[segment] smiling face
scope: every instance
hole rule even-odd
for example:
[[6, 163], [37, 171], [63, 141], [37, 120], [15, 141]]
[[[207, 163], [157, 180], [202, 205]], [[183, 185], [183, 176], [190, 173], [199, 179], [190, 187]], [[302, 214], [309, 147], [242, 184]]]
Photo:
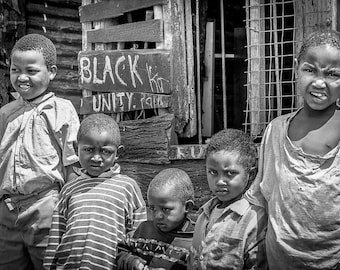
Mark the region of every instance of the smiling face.
[[113, 166], [116, 160], [117, 156], [117, 145], [110, 132], [104, 130], [100, 131], [94, 129], [89, 131], [85, 134], [82, 135], [80, 140], [78, 144], [78, 151], [79, 159], [80, 163], [90, 176], [96, 177], [108, 170]]
[[50, 81], [54, 79], [57, 70], [56, 66], [53, 66], [48, 70], [42, 53], [38, 51], [33, 50], [23, 51], [15, 50], [12, 54], [11, 58], [10, 75], [10, 79], [13, 87], [24, 99], [29, 100], [33, 99], [45, 92], [49, 85]]
[[165, 187], [161, 189], [153, 189], [148, 191], [148, 198], [149, 208], [151, 212], [154, 225], [164, 232], [168, 232], [173, 230], [180, 226], [183, 222], [185, 218], [188, 211], [187, 207], [187, 203], [180, 200], [173, 195], [175, 191], [170, 187]]
[[244, 167], [244, 166], [239, 163], [239, 153], [222, 150], [218, 151], [212, 152], [206, 157], [206, 168], [207, 178], [210, 189], [217, 197], [222, 203], [225, 202], [226, 203], [240, 196], [243, 192], [247, 185], [249, 176]]
[[340, 97], [340, 50], [329, 45], [322, 45], [308, 48], [297, 67], [297, 83], [304, 99], [304, 110], [315, 110], [319, 111], [330, 110], [334, 110], [336, 107], [335, 101]]

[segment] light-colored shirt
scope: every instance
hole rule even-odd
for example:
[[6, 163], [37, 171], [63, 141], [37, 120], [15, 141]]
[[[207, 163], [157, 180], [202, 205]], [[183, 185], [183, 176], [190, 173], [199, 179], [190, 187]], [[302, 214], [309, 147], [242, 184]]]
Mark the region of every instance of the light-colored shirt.
[[0, 197], [4, 194], [29, 194], [38, 191], [54, 182], [59, 182], [62, 186], [66, 177], [65, 167], [78, 161], [74, 148], [74, 144], [79, 126], [79, 119], [76, 110], [70, 101], [55, 96], [54, 93], [48, 93], [30, 102], [26, 101], [20, 97], [16, 100], [6, 105], [0, 109]]
[[266, 263], [264, 242], [267, 217], [263, 208], [250, 204], [246, 199], [241, 199], [227, 206], [218, 217], [215, 222], [211, 226], [211, 214], [220, 202], [215, 196], [202, 206], [200, 214], [196, 222], [189, 262], [189, 269], [223, 269], [227, 270], [236, 269], [266, 269]]
[[293, 113], [275, 118], [267, 127], [261, 144], [259, 156], [259, 171], [254, 183], [246, 194], [246, 198], [253, 203], [267, 208], [269, 217], [266, 241], [268, 262], [270, 269], [285, 270], [294, 270], [333, 269], [340, 259], [340, 144], [325, 155], [319, 156], [304, 153], [302, 149], [294, 146], [288, 136], [288, 127], [291, 120], [297, 113]]
[[48, 244], [45, 254], [45, 258], [44, 265], [46, 269], [80, 269], [115, 269], [116, 265], [115, 263], [117, 243], [125, 240], [126, 234], [131, 231], [135, 230], [140, 223], [146, 220], [146, 207], [139, 186], [134, 180], [127, 176], [120, 174], [120, 166], [117, 163], [110, 171], [106, 172], [95, 178], [90, 177], [82, 171], [78, 171], [79, 177], [66, 183], [61, 192], [59, 200], [53, 215]]

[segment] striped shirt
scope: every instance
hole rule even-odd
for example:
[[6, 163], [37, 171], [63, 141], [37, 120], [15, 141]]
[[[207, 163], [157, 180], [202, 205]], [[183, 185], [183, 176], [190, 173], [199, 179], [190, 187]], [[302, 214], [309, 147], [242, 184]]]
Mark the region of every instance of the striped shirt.
[[220, 202], [215, 196], [202, 206], [200, 214], [196, 222], [189, 262], [188, 269], [223, 269], [227, 270], [236, 269], [266, 269], [266, 262], [264, 241], [267, 218], [264, 208], [253, 205], [243, 198], [233, 203], [227, 207], [219, 214], [213, 214], [215, 209]]
[[146, 220], [146, 207], [138, 184], [132, 179], [126, 176], [120, 174], [120, 167], [117, 163], [109, 172], [106, 172], [94, 179], [83, 173], [77, 178], [67, 183], [63, 188], [60, 194], [59, 201], [55, 209], [53, 216], [48, 245], [45, 255], [44, 265], [46, 269], [86, 269], [114, 269], [115, 265], [116, 249], [117, 243], [125, 239], [126, 233], [136, 229], [141, 222]]

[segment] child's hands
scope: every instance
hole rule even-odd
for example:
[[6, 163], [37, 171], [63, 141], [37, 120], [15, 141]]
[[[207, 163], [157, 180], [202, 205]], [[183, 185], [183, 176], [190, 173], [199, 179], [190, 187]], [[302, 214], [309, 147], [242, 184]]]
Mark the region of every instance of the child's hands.
[[121, 253], [119, 256], [117, 263], [118, 269], [119, 270], [146, 270], [150, 269], [145, 265], [146, 263], [147, 262], [143, 259], [137, 256], [130, 253]]

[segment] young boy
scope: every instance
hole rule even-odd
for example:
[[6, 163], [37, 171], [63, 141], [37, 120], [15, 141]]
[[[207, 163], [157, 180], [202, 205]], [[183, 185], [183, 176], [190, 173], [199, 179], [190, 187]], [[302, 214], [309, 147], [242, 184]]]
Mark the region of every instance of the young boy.
[[189, 211], [193, 208], [194, 190], [193, 185], [187, 173], [179, 169], [172, 168], [163, 170], [155, 176], [149, 185], [147, 193], [149, 206], [152, 216], [152, 220], [146, 221], [141, 224], [131, 238], [127, 238], [126, 242], [119, 245], [121, 251], [117, 257], [119, 270], [156, 269], [177, 269], [175, 270], [187, 269], [186, 265], [193, 234], [194, 224], [188, 216]]
[[208, 184], [211, 190], [215, 196], [202, 206], [200, 214], [196, 223], [191, 252], [190, 257], [190, 269], [266, 269], [266, 263], [264, 241], [267, 217], [263, 208], [251, 204], [243, 198], [243, 195], [254, 178], [256, 171], [256, 147], [247, 134], [240, 130], [230, 129], [226, 129], [215, 134], [211, 139], [207, 147], [206, 154], [206, 168]]
[[79, 126], [78, 116], [71, 102], [57, 97], [48, 90], [49, 85], [56, 75], [56, 50], [51, 40], [41, 35], [35, 34], [29, 34], [18, 40], [12, 50], [10, 72], [10, 79], [13, 87], [20, 95], [18, 99], [0, 108], [0, 269], [13, 269], [17, 270], [26, 269], [43, 269], [43, 253], [46, 247], [53, 209], [57, 200], [59, 189], [64, 183], [72, 164], [78, 161], [73, 145]]
[[77, 170], [79, 177], [66, 183], [61, 192], [53, 217], [48, 246], [46, 250], [44, 265], [47, 269], [115, 269], [116, 248], [117, 243], [125, 239], [127, 233], [135, 229], [140, 222], [146, 220], [146, 207], [138, 184], [132, 179], [127, 176], [120, 174], [120, 166], [116, 161], [118, 157], [118, 152], [122, 148], [119, 127], [112, 117], [104, 114], [94, 114], [85, 118], [81, 123], [77, 138], [79, 159], [82, 169]]
[[304, 40], [296, 62], [297, 85], [301, 92], [304, 99], [304, 105], [296, 112], [278, 117], [268, 125], [261, 143], [259, 162], [259, 174], [246, 196], [248, 200], [267, 209], [269, 218], [268, 229], [266, 240], [269, 269], [311, 270], [316, 269], [336, 269], [336, 264], [340, 269], [340, 143], [340, 113], [339, 109], [340, 87], [340, 33], [333, 31], [318, 31], [313, 33]]

